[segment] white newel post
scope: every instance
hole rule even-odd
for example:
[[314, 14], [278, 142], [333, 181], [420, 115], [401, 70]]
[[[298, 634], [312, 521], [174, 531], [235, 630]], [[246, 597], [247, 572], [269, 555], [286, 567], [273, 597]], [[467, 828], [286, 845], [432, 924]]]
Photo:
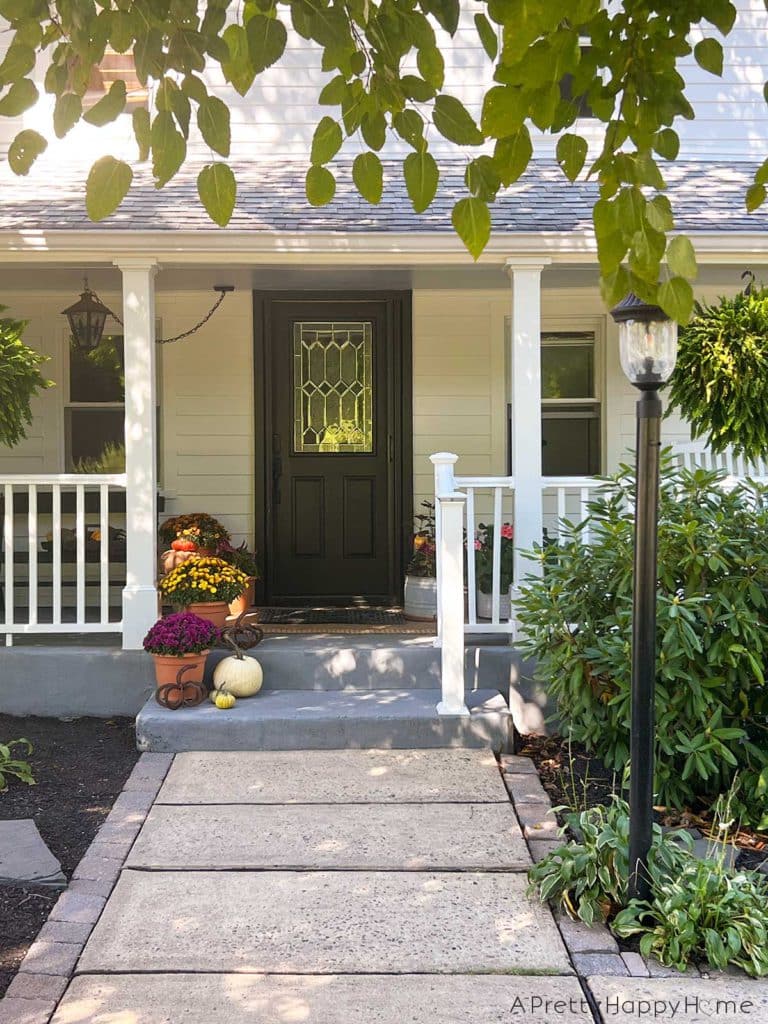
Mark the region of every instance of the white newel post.
[[158, 608], [156, 582], [157, 480], [155, 318], [155, 297], [154, 280], [158, 265], [149, 258], [127, 258], [117, 263], [122, 273], [123, 293], [125, 404], [126, 491], [126, 585], [123, 591], [123, 649], [140, 649], [144, 635], [157, 618]]
[[455, 490], [454, 467], [458, 457], [450, 453], [438, 453], [430, 457], [435, 469], [438, 559], [438, 594], [439, 636], [441, 655], [442, 698], [437, 707], [438, 714], [446, 716], [468, 716], [469, 712], [465, 700], [464, 660], [464, 509], [466, 495]]
[[517, 259], [507, 261], [512, 287], [512, 305], [509, 364], [511, 376], [512, 434], [512, 473], [515, 481], [514, 518], [515, 539], [514, 572], [515, 589], [526, 575], [541, 571], [538, 564], [524, 557], [522, 553], [543, 541], [541, 361], [541, 273], [548, 260], [537, 258], [529, 261]]

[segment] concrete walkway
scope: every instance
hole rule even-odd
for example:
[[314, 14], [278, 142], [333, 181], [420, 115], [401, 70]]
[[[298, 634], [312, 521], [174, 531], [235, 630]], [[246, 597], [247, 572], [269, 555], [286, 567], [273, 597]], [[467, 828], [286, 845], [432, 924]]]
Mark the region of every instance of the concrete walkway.
[[[573, 1010], [556, 1018], [566, 1024], [593, 1022], [551, 912], [525, 896], [528, 850], [493, 756], [481, 751], [429, 751], [178, 754], [78, 963], [77, 972], [53, 1019], [55, 1024], [176, 1024], [370, 1024], [508, 1023], [514, 997], [564, 1000]], [[552, 1017], [533, 1011], [524, 1020], [544, 1024]]]
[[0, 1024], [156, 1024], [574, 1024], [627, 1024], [639, 1021], [684, 1024], [768, 1024], [768, 984], [738, 977], [628, 977], [619, 953], [592, 955], [599, 933], [568, 925], [570, 955], [550, 910], [525, 895], [529, 853], [517, 817], [535, 834], [542, 790], [526, 759], [505, 758], [517, 814], [493, 756], [478, 750], [367, 751], [347, 750], [270, 753], [190, 753], [177, 755], [157, 792], [171, 758], [145, 755], [30, 953], [0, 1010]]

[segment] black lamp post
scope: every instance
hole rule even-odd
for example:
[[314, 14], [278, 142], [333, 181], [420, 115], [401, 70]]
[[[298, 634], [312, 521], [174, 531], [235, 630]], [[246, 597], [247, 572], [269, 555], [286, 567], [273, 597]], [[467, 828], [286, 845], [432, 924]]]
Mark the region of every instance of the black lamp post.
[[628, 380], [642, 392], [636, 405], [637, 426], [636, 441], [636, 494], [631, 685], [629, 886], [629, 898], [649, 899], [650, 889], [646, 866], [652, 838], [654, 782], [655, 726], [657, 545], [661, 404], [658, 392], [669, 378], [674, 368], [677, 350], [677, 326], [659, 307], [646, 304], [630, 293], [611, 313], [619, 328], [621, 365]]

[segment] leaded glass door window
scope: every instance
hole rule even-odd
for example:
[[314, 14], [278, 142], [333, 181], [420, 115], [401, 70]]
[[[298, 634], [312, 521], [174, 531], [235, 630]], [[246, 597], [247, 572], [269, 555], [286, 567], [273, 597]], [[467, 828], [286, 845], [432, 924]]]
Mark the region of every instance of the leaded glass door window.
[[374, 449], [372, 323], [364, 321], [304, 321], [293, 324], [293, 400], [294, 412], [293, 451], [297, 454], [340, 453], [372, 453]]

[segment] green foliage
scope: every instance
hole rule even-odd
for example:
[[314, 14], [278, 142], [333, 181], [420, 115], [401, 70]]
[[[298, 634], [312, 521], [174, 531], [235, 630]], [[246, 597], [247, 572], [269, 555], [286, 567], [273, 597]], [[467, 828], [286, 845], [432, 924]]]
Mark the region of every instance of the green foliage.
[[[52, 382], [45, 380], [39, 369], [48, 359], [22, 343], [22, 336], [27, 322], [8, 318], [0, 318], [0, 445], [14, 446], [26, 437], [26, 427], [32, 423], [31, 400], [38, 392], [51, 386]], [[5, 310], [6, 306], [0, 306], [0, 314]]]
[[[321, 120], [305, 185], [312, 205], [330, 202], [336, 190], [330, 164], [350, 136], [360, 137], [369, 151], [380, 151], [388, 131], [401, 136], [421, 159], [403, 164], [413, 208], [423, 211], [435, 196], [436, 179], [424, 123], [459, 149], [491, 143], [481, 191], [468, 181], [468, 197], [458, 196], [452, 222], [475, 259], [489, 240], [491, 204], [499, 188], [518, 180], [531, 159], [530, 126], [560, 137], [556, 156], [565, 175], [573, 180], [583, 170], [587, 145], [578, 129], [579, 99], [583, 98], [606, 127], [604, 145], [588, 169], [601, 188], [594, 219], [605, 301], [615, 302], [631, 289], [648, 301], [658, 300], [673, 317], [685, 322], [692, 308], [690, 255], [669, 250], [671, 278], [658, 290], [673, 211], [661, 225], [655, 202], [666, 186], [657, 158], [675, 160], [680, 145], [673, 125], [694, 115], [677, 65], [692, 53], [701, 68], [714, 75], [722, 74], [723, 45], [708, 28], [726, 37], [737, 13], [731, 0], [629, 0], [607, 7], [598, 0], [488, 0], [473, 23], [493, 81], [484, 98], [480, 126], [456, 97], [445, 91], [442, 32], [457, 32], [460, 0], [319, 0], [254, 0], [232, 10], [233, 22], [227, 25], [227, 2], [169, 3], [165, 0], [110, 0], [95, 10], [90, 0], [75, 0], [50, 7], [41, 0], [0, 0], [0, 15], [10, 23], [12, 39], [0, 69], [0, 116], [16, 116], [37, 100], [37, 89], [28, 77], [39, 57], [45, 70], [45, 89], [54, 96], [53, 131], [61, 138], [82, 118], [98, 126], [118, 116], [125, 104], [119, 85], [86, 113], [82, 103], [92, 71], [110, 45], [119, 52], [133, 51], [140, 81], [156, 85], [158, 110], [133, 114], [133, 128], [141, 160], [150, 158], [158, 188], [172, 179], [186, 159], [190, 116], [194, 111], [206, 141], [226, 160], [229, 150], [229, 110], [210, 93], [199, 73], [209, 64], [219, 65], [226, 80], [244, 97], [259, 74], [283, 58], [289, 26], [319, 47], [321, 67], [337, 74], [321, 91], [320, 102], [338, 108], [338, 116]], [[106, 175], [93, 185], [89, 210], [114, 210], [124, 198], [125, 177]], [[26, 174], [42, 147], [22, 132], [12, 144], [14, 172]], [[359, 166], [354, 182], [364, 199], [378, 201], [375, 163]], [[747, 206], [752, 210], [766, 200], [767, 161], [746, 195]], [[201, 199], [213, 220], [222, 224], [230, 206], [201, 187]], [[705, 30], [694, 48], [689, 41], [694, 29]], [[573, 100], [560, 87], [567, 76]]]
[[20, 738], [6, 743], [0, 743], [0, 793], [8, 788], [8, 778], [14, 778], [28, 785], [35, 785], [35, 781], [30, 764], [18, 755], [22, 751], [24, 756], [29, 756], [33, 752], [33, 747], [30, 741], [24, 738]]
[[[721, 473], [676, 470], [667, 462], [663, 468], [660, 500], [657, 617], [658, 676], [656, 690], [657, 790], [659, 802], [676, 807], [711, 803], [728, 787], [738, 771], [740, 779], [738, 813], [755, 826], [768, 828], [768, 691], [764, 676], [768, 635], [768, 491], [754, 484], [723, 490]], [[625, 465], [590, 507], [591, 546], [583, 543], [583, 524], [564, 523], [561, 541], [537, 552], [546, 565], [542, 579], [528, 579], [517, 602], [526, 651], [538, 658], [537, 676], [546, 682], [570, 737], [601, 757], [609, 769], [621, 772], [629, 760], [631, 602], [632, 596], [634, 473]]]
[[763, 457], [768, 451], [768, 416], [766, 412], [766, 395], [768, 391], [768, 289], [761, 289], [719, 300], [714, 306], [697, 305], [694, 318], [680, 333], [677, 364], [670, 383], [669, 409], [678, 408], [683, 417], [690, 422], [693, 438], [705, 437], [708, 445], [717, 452], [730, 448], [751, 458]]
[[117, 443], [107, 442], [97, 458], [82, 458], [75, 464], [74, 471], [81, 474], [121, 474], [125, 472], [125, 446]]
[[[627, 902], [628, 879], [629, 807], [625, 801], [615, 796], [609, 806], [598, 806], [564, 816], [566, 825], [577, 838], [563, 844], [530, 869], [528, 879], [542, 901], [553, 900], [571, 917], [590, 925], [608, 920]], [[662, 832], [660, 825], [654, 825], [648, 864], [650, 877], [657, 881], [676, 876], [682, 868], [685, 857], [685, 839], [691, 840], [687, 833], [682, 841]]]

